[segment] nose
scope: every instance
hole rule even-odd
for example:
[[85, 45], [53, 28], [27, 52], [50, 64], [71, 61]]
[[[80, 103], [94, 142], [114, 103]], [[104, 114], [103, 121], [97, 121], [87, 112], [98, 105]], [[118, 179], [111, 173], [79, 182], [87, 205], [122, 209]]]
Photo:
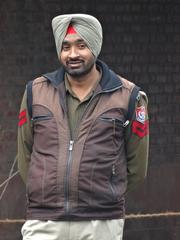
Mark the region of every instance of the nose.
[[72, 46], [69, 52], [69, 57], [71, 58], [75, 58], [79, 57], [79, 53], [77, 48], [73, 46], [73, 48]]

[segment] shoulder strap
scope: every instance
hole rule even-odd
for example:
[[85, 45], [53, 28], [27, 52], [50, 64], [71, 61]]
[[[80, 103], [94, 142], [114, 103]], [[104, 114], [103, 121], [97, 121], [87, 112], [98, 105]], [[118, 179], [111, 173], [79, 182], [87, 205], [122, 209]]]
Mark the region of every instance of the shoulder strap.
[[31, 82], [30, 80], [27, 84], [27, 104], [28, 112], [31, 119], [32, 117], [32, 99], [33, 101], [32, 96], [32, 89], [33, 79]]
[[140, 89], [140, 87], [139, 87], [135, 85], [135, 86], [132, 91], [131, 94], [128, 106], [128, 110], [126, 118], [130, 121], [132, 119], [135, 108], [136, 99], [137, 99]]

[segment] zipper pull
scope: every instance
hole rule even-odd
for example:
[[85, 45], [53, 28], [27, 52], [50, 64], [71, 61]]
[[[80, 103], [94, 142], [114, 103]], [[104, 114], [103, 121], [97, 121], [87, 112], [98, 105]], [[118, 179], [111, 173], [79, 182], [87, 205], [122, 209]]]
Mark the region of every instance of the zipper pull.
[[116, 174], [115, 169], [115, 165], [112, 165], [112, 175], [114, 176]]
[[127, 127], [129, 125], [130, 121], [128, 120], [127, 119], [123, 125], [123, 127]]
[[70, 140], [69, 149], [69, 151], [72, 151], [73, 150], [73, 146], [74, 142], [73, 140]]

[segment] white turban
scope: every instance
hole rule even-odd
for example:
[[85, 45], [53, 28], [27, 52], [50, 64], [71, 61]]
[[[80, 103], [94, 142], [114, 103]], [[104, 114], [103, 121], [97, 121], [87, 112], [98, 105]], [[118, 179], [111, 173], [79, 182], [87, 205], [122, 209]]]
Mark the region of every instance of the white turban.
[[94, 17], [90, 15], [84, 14], [66, 14], [64, 15], [60, 15], [53, 18], [52, 23], [52, 27], [56, 45], [57, 53], [59, 57], [62, 47], [62, 43], [66, 35], [67, 30], [70, 24], [71, 24], [77, 33], [86, 43], [88, 47], [96, 58], [99, 54], [101, 50], [103, 36], [102, 35], [102, 28], [100, 22]]

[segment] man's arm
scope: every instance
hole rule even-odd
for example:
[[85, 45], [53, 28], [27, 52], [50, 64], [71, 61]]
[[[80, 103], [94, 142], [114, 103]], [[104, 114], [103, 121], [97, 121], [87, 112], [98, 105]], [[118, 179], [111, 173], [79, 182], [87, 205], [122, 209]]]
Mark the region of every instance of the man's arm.
[[32, 150], [33, 140], [33, 136], [31, 122], [28, 112], [27, 105], [27, 91], [25, 91], [22, 101], [20, 109], [18, 127], [18, 155], [17, 153], [18, 161], [18, 168], [21, 176], [24, 182], [26, 182], [27, 175], [30, 158]]
[[149, 145], [149, 122], [147, 108], [148, 101], [147, 97], [145, 93], [140, 91], [138, 98], [136, 101], [135, 111], [134, 112], [133, 117], [126, 129], [125, 133], [126, 141], [127, 166], [127, 177], [128, 181], [127, 188], [127, 192], [131, 191], [134, 187], [142, 181], [143, 181], [146, 176], [147, 172], [148, 159]]

